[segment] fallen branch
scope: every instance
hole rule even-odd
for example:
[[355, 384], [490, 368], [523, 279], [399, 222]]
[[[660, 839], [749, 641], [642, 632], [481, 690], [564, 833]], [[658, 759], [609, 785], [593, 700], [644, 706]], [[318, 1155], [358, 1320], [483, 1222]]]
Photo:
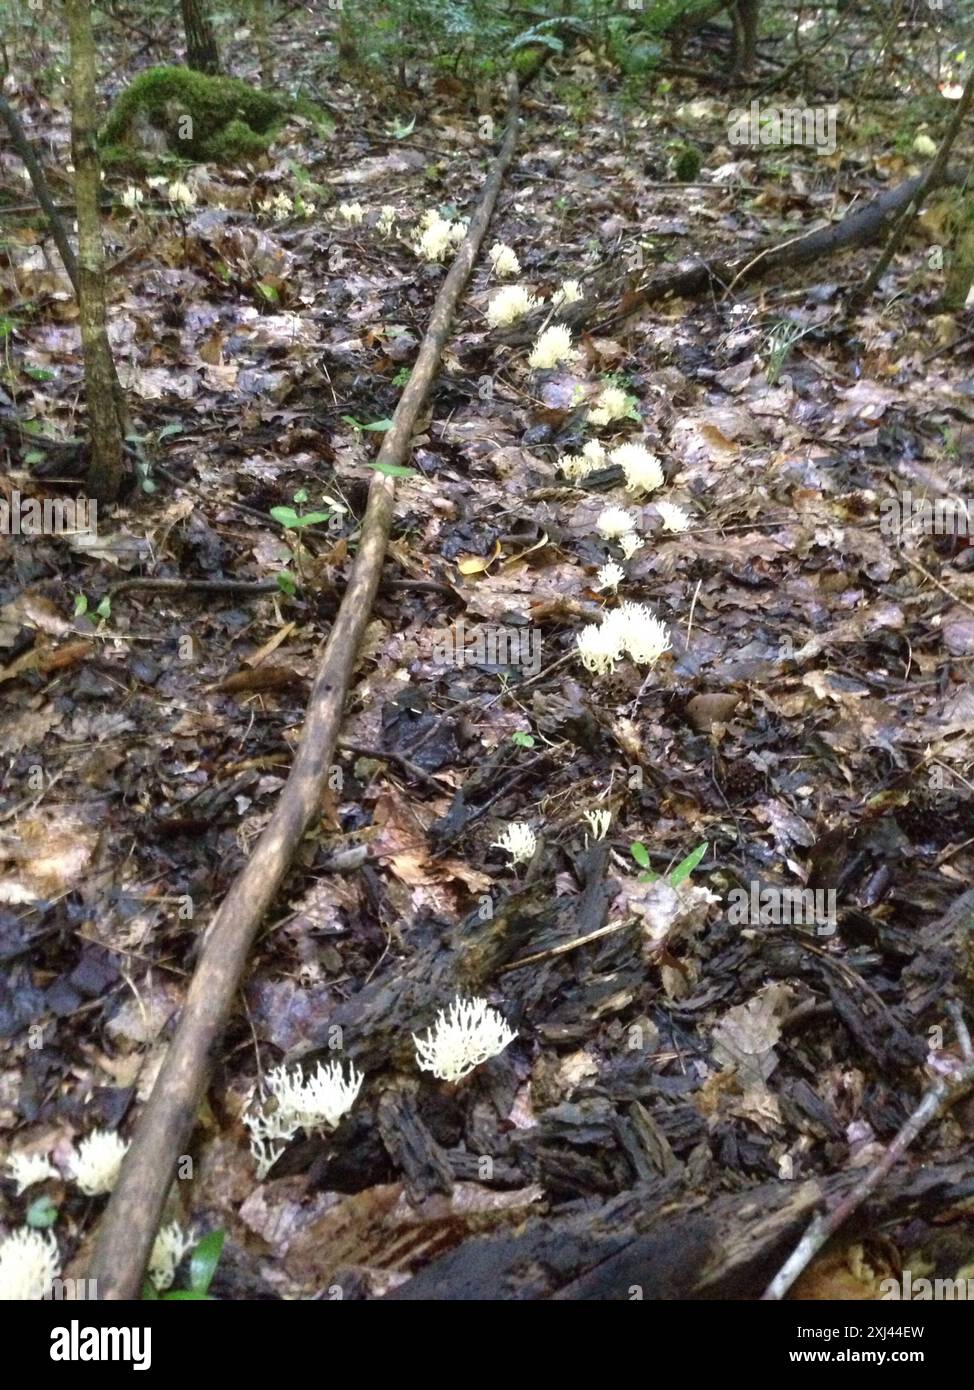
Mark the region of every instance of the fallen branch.
[[933, 1082], [879, 1159], [831, 1210], [815, 1217], [790, 1256], [769, 1285], [763, 1296], [763, 1301], [778, 1301], [785, 1295], [818, 1252], [876, 1189], [923, 1130], [947, 1106], [965, 1095], [974, 1081], [974, 1056], [969, 1035], [958, 1005], [950, 1005], [964, 1058], [964, 1066], [951, 1078], [942, 1077]]
[[[755, 1300], [817, 1205], [839, 1201], [853, 1183], [849, 1173], [791, 1181], [771, 1181], [708, 1200], [670, 1155], [648, 1148], [643, 1157], [660, 1173], [607, 1200], [589, 1199], [579, 1209], [531, 1219], [511, 1233], [474, 1236], [429, 1261], [411, 1279], [384, 1296], [384, 1301], [605, 1301], [716, 1300]], [[969, 1163], [961, 1161], [953, 1165], [898, 1172], [862, 1213], [864, 1226], [923, 1218], [969, 1199], [972, 1184]]]
[[902, 244], [913, 220], [919, 211], [926, 193], [943, 181], [952, 149], [974, 97], [974, 69], [968, 76], [962, 95], [956, 105], [940, 146], [931, 164], [921, 179], [915, 194], [900, 212], [892, 228], [887, 244], [862, 288], [854, 294], [851, 302], [853, 306], [861, 305], [872, 295]]
[[512, 82], [509, 118], [500, 152], [494, 160], [465, 239], [438, 294], [420, 352], [379, 453], [354, 565], [314, 681], [299, 748], [282, 795], [252, 854], [205, 933], [201, 953], [171, 1045], [139, 1122], [102, 1222], [90, 1271], [101, 1299], [136, 1299], [178, 1158], [190, 1138], [216, 1052], [259, 927], [284, 878], [302, 838], [318, 814], [338, 736], [357, 653], [377, 591], [393, 513], [395, 482], [382, 468], [399, 465], [408, 454], [414, 427], [435, 375], [457, 303], [485, 233], [517, 139], [519, 91]]
[[[788, 270], [819, 261], [838, 252], [874, 242], [922, 190], [927, 193], [938, 184], [963, 183], [963, 170], [945, 170], [934, 183], [929, 173], [912, 178], [848, 213], [844, 218], [794, 238], [726, 259], [692, 257], [644, 279], [616, 272], [600, 279], [585, 298], [559, 310], [559, 318], [575, 329], [606, 330], [644, 306], [675, 296], [690, 297], [709, 291], [726, 294], [740, 284], [758, 279], [775, 270]], [[521, 320], [517, 326], [496, 335], [497, 340], [509, 346], [523, 346], [533, 342], [546, 310]]]

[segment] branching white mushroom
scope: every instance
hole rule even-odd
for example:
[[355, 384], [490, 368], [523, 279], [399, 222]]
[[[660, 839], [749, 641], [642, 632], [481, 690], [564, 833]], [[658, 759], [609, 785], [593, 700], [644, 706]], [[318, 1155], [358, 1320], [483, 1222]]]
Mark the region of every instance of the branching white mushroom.
[[41, 1232], [23, 1226], [0, 1241], [0, 1301], [36, 1301], [50, 1295], [52, 1284], [58, 1273], [59, 1257], [57, 1244], [50, 1231]]
[[432, 1072], [439, 1079], [455, 1082], [485, 1061], [503, 1051], [517, 1036], [500, 1014], [481, 998], [464, 999], [457, 995], [448, 1012], [440, 1011], [435, 1024], [427, 1032], [425, 1037], [413, 1034], [419, 1069]]

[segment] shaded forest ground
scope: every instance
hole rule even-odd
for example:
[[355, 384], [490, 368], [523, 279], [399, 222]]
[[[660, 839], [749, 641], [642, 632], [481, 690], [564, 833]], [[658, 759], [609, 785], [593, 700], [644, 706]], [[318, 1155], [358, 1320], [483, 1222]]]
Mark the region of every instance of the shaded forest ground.
[[[962, 494], [973, 425], [967, 320], [937, 314], [943, 224], [932, 207], [874, 301], [853, 321], [841, 315], [843, 291], [866, 277], [875, 249], [773, 283], [650, 308], [578, 334], [575, 366], [534, 373], [525, 344], [490, 329], [484, 311], [498, 284], [485, 257], [475, 271], [397, 504], [395, 530], [323, 818], [265, 927], [173, 1208], [184, 1225], [229, 1232], [214, 1292], [223, 1297], [379, 1296], [475, 1234], [519, 1231], [529, 1216], [572, 1220], [639, 1187], [647, 1201], [698, 1203], [863, 1169], [891, 1139], [931, 1079], [960, 1063], [947, 1001], [972, 999], [970, 928], [956, 906], [971, 881], [974, 600], [968, 538], [888, 525], [894, 502]], [[463, 82], [422, 74], [406, 96], [360, 76], [329, 86], [330, 138], [294, 122], [266, 160], [242, 169], [195, 166], [153, 188], [141, 176], [109, 175], [112, 345], [150, 463], [149, 485], [100, 518], [97, 540], [0, 537], [2, 826], [0, 1123], [10, 1148], [59, 1156], [94, 1126], [127, 1132], [154, 1079], [204, 929], [265, 821], [288, 768], [317, 651], [336, 609], [384, 422], [392, 415], [444, 272], [411, 249], [420, 216], [433, 207], [463, 217], [476, 201], [494, 132]], [[552, 60], [524, 101], [521, 143], [488, 237], [516, 250], [524, 283], [547, 300], [567, 277], [597, 285], [610, 264], [638, 274], [668, 261], [795, 236], [921, 167], [911, 145], [932, 94], [840, 106], [837, 150], [729, 147], [726, 98], [677, 77], [642, 110], [584, 45]], [[71, 294], [37, 220], [6, 219], [1, 255], [3, 490], [61, 495], [83, 467], [80, 356]], [[516, 1043], [455, 1088], [418, 1073], [409, 1043], [449, 994], [397, 1014], [398, 1040], [370, 1038], [355, 1000], [458, 938], [507, 934], [504, 956], [454, 983], [484, 993], [518, 1032]], [[883, 1273], [909, 1267], [951, 1277], [970, 1264], [969, 1109], [960, 1104], [918, 1140], [905, 1169], [955, 1167], [939, 1208], [855, 1238], [837, 1267], [870, 1293]], [[337, 1020], [344, 1050], [367, 1074], [359, 1102], [332, 1137], [296, 1141], [259, 1185], [240, 1114], [260, 1069], [325, 1055]], [[614, 602], [595, 575], [618, 552], [595, 528], [608, 501], [633, 508], [645, 544], [626, 562], [620, 597], [650, 604], [673, 644], [650, 676], [629, 664], [595, 677], [576, 660], [576, 634]], [[691, 529], [672, 535], [652, 496], [634, 501], [611, 466], [571, 484], [557, 464], [591, 440], [644, 442], [663, 462], [662, 498], [687, 510]], [[732, 919], [728, 895], [754, 885], [835, 893], [835, 929]], [[67, 1270], [85, 1261], [98, 1209], [56, 1178], [46, 1185]], [[68, 158], [65, 106], [20, 81], [16, 97], [53, 169]], [[124, 588], [142, 578], [278, 583], [270, 593]], [[517, 872], [493, 841], [514, 820], [533, 825], [540, 848]], [[632, 397], [629, 416], [594, 429], [585, 417], [607, 384]], [[2, 1184], [0, 1213], [16, 1225], [39, 1195]], [[7, 204], [26, 199], [16, 158], [2, 151], [0, 182]], [[676, 144], [702, 152], [698, 179], [673, 183]], [[327, 512], [320, 525], [284, 532], [272, 508]], [[516, 661], [474, 643], [498, 631], [523, 636]], [[678, 888], [644, 877], [669, 872], [700, 845], [706, 852]], [[608, 837], [593, 844], [583, 810], [611, 810]], [[442, 659], [463, 621], [473, 660]], [[299, 66], [310, 39], [297, 31], [279, 59]], [[375, 226], [383, 206], [396, 209], [392, 235]]]

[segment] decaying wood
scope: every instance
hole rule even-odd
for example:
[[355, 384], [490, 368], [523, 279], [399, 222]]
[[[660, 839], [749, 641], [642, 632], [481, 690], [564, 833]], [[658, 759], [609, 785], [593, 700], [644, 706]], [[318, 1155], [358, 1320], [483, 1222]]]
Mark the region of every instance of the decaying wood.
[[867, 1170], [837, 1204], [824, 1214], [817, 1215], [788, 1259], [771, 1282], [763, 1297], [770, 1301], [781, 1299], [828, 1240], [842, 1228], [868, 1197], [888, 1177], [894, 1166], [924, 1129], [946, 1107], [967, 1094], [974, 1080], [974, 1059], [971, 1054], [971, 1041], [961, 1013], [956, 1009], [955, 1022], [966, 1063], [953, 1078], [938, 1077], [930, 1086], [879, 1159]]
[[407, 456], [414, 427], [436, 373], [455, 308], [484, 236], [517, 139], [518, 91], [513, 83], [506, 132], [463, 243], [439, 292], [419, 354], [377, 458], [358, 549], [348, 584], [314, 681], [298, 752], [278, 803], [251, 856], [209, 926], [175, 1035], [141, 1117], [103, 1220], [90, 1271], [101, 1299], [136, 1298], [177, 1160], [190, 1137], [206, 1084], [257, 930], [281, 884], [302, 838], [318, 814], [339, 732], [354, 665], [378, 587], [393, 513], [395, 478], [380, 470], [400, 465]]
[[[847, 1173], [799, 1182], [776, 1181], [710, 1200], [687, 1191], [678, 1176], [638, 1184], [629, 1192], [601, 1204], [587, 1204], [582, 1212], [531, 1220], [519, 1234], [470, 1239], [425, 1267], [385, 1298], [396, 1301], [537, 1300], [717, 1300], [758, 1298], [809, 1220], [823, 1204], [837, 1204], [856, 1184], [856, 1175]], [[861, 1208], [850, 1234], [874, 1231], [879, 1222], [923, 1217], [972, 1196], [974, 1181], [968, 1164], [959, 1164], [890, 1175], [885, 1187]]]
[[[929, 192], [939, 185], [963, 181], [963, 171], [944, 169], [931, 178], [931, 172], [912, 178], [848, 213], [842, 220], [791, 239], [729, 258], [690, 257], [667, 269], [644, 276], [618, 274], [598, 281], [584, 298], [560, 310], [559, 317], [577, 330], [585, 328], [602, 330], [612, 327], [643, 307], [671, 297], [693, 297], [709, 291], [723, 295], [737, 286], [764, 277], [774, 271], [791, 270], [879, 239], [921, 191]], [[532, 342], [543, 315], [535, 314], [496, 336], [510, 346], [524, 346]]]
[[556, 913], [547, 884], [532, 884], [506, 897], [485, 921], [479, 910], [475, 910], [452, 931], [445, 942], [437, 939], [417, 949], [408, 961], [395, 961], [395, 967], [337, 1007], [312, 1040], [313, 1049], [328, 1050], [333, 1028], [340, 1028], [345, 1047], [360, 1069], [371, 1070], [392, 1064], [414, 1069], [414, 1054], [411, 1034], [433, 1023], [443, 1001], [458, 992], [480, 994], [495, 975], [553, 923]]

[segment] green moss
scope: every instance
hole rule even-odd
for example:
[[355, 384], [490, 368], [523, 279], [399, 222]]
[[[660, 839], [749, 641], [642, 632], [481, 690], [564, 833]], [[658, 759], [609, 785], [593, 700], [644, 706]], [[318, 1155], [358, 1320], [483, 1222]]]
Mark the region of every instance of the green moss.
[[187, 160], [227, 162], [237, 159], [252, 159], [263, 153], [286, 115], [295, 110], [321, 127], [331, 125], [327, 115], [305, 99], [291, 102], [230, 77], [210, 76], [181, 67], [155, 67], [140, 74], [115, 102], [101, 134], [103, 160], [106, 164], [133, 163], [133, 151], [145, 155], [175, 155]]
[[235, 159], [255, 159], [267, 150], [268, 138], [257, 133], [242, 119], [237, 118], [227, 123], [208, 143], [209, 153], [208, 157], [216, 162], [230, 162]]
[[519, 78], [526, 79], [534, 75], [540, 68], [549, 54], [550, 50], [543, 46], [530, 45], [517, 49], [513, 54], [513, 67]]
[[702, 162], [702, 155], [700, 150], [695, 146], [689, 143], [677, 141], [671, 143], [668, 148], [670, 152], [670, 167], [676, 180], [682, 182], [695, 182], [698, 177]]

